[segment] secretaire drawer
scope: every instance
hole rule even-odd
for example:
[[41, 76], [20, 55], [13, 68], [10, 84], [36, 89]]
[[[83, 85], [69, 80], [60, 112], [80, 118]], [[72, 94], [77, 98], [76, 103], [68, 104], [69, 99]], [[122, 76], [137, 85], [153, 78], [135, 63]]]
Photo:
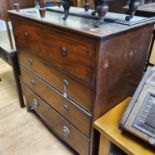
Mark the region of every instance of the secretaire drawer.
[[26, 103], [28, 107], [31, 107], [31, 110], [34, 110], [48, 125], [54, 132], [70, 145], [78, 152], [81, 154], [86, 155], [88, 154], [89, 143], [89, 139], [88, 139], [75, 128], [67, 121], [53, 109], [36, 95], [29, 89], [24, 86], [24, 94], [26, 98]]
[[86, 82], [90, 83], [92, 82], [93, 74], [92, 75], [94, 63], [95, 57], [95, 46], [93, 41], [89, 40], [86, 38], [79, 36], [58, 31], [51, 28], [47, 26], [45, 26], [29, 21], [24, 22], [24, 20], [19, 19], [14, 22], [14, 26], [16, 42], [18, 46], [18, 50], [23, 51], [29, 51], [47, 61], [55, 65], [65, 71], [73, 75]]
[[58, 70], [58, 69], [51, 65], [47, 64], [43, 61], [35, 56], [32, 55], [27, 52], [21, 52], [19, 55], [19, 62], [34, 72], [40, 77], [49, 83], [62, 93], [64, 96], [69, 98], [77, 103], [89, 112], [91, 112], [93, 99], [93, 92], [90, 88], [75, 80], [71, 78], [64, 73]]
[[90, 132], [90, 124], [91, 118], [90, 114], [86, 113], [83, 109], [76, 105], [75, 103], [68, 99], [64, 98], [62, 94], [57, 91], [52, 87], [45, 82], [44, 82], [39, 78], [29, 71], [23, 67], [21, 67], [21, 78], [24, 83], [42, 98], [58, 112], [76, 127], [84, 134], [87, 136], [89, 136]]

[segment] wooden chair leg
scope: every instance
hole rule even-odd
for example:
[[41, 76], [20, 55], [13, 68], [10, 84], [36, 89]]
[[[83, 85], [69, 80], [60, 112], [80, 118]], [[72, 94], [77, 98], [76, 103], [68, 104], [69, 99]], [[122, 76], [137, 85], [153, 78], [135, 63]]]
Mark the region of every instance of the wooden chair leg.
[[7, 30], [7, 32], [10, 44], [11, 49], [14, 49], [12, 36], [11, 33], [9, 26], [9, 25], [8, 21], [5, 21], [6, 26]]

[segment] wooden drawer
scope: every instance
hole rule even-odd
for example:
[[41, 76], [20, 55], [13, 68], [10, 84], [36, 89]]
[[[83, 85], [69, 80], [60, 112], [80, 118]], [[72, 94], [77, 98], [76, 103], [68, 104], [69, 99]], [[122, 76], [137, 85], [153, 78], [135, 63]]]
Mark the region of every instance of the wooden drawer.
[[26, 67], [30, 69], [43, 79], [49, 83], [57, 89], [63, 94], [64, 92], [64, 80], [68, 82], [67, 93], [69, 98], [77, 103], [89, 112], [91, 112], [93, 99], [93, 94], [92, 90], [88, 87], [77, 81], [72, 79], [67, 76], [62, 72], [58, 70], [52, 66], [47, 64], [43, 61], [42, 61], [38, 58], [37, 57], [25, 52], [21, 52], [19, 55], [19, 62], [25, 66]]
[[59, 31], [52, 29], [52, 28], [28, 21], [24, 22], [26, 21], [20, 19], [15, 21], [14, 26], [16, 42], [18, 46], [18, 50], [23, 51], [28, 51], [57, 66], [63, 70], [90, 84], [92, 84], [93, 68], [95, 57], [95, 49], [94, 42], [83, 37], [69, 34]]
[[82, 155], [88, 155], [89, 144], [89, 140], [67, 121], [53, 109], [46, 103], [42, 100], [29, 89], [24, 86], [24, 93], [26, 97], [26, 103], [28, 107], [33, 103], [36, 103], [35, 111], [47, 124], [57, 135], [71, 146], [78, 152]]
[[58, 112], [70, 122], [84, 134], [87, 136], [90, 136], [90, 130], [91, 116], [81, 108], [75, 104], [75, 103], [68, 99], [64, 98], [62, 94], [61, 94], [52, 87], [45, 82], [44, 82], [39, 78], [23, 67], [21, 67], [21, 78], [23, 82], [43, 99], [50, 105]]

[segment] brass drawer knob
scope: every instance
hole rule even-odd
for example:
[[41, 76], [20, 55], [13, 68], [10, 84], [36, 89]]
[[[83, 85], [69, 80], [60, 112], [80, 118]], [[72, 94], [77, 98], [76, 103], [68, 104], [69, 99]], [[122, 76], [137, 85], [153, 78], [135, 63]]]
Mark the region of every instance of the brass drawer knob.
[[67, 93], [67, 89], [69, 85], [69, 84], [67, 80], [62, 81], [64, 82], [64, 93], [63, 95], [66, 99], [68, 95]]
[[35, 80], [31, 80], [31, 84], [34, 86], [36, 83], [36, 81]]
[[62, 56], [65, 57], [67, 56], [67, 49], [64, 47], [62, 47], [61, 50]]
[[33, 99], [31, 104], [28, 109], [28, 111], [31, 111], [35, 109], [39, 106], [39, 104], [37, 100], [38, 99]]
[[29, 37], [29, 33], [28, 32], [24, 32], [24, 35], [27, 40]]
[[64, 111], [67, 112], [69, 111], [69, 106], [65, 104], [64, 107]]
[[33, 61], [30, 57], [28, 60], [28, 64], [31, 65], [32, 65]]
[[69, 128], [65, 126], [63, 128], [63, 134], [64, 136], [68, 136], [70, 133]]

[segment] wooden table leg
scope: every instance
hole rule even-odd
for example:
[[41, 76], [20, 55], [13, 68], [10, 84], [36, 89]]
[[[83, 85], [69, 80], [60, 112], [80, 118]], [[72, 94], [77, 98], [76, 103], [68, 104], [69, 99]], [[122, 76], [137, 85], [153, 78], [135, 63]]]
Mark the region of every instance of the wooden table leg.
[[101, 135], [100, 134], [100, 138], [99, 151], [99, 155], [109, 155], [110, 149], [110, 141]]

